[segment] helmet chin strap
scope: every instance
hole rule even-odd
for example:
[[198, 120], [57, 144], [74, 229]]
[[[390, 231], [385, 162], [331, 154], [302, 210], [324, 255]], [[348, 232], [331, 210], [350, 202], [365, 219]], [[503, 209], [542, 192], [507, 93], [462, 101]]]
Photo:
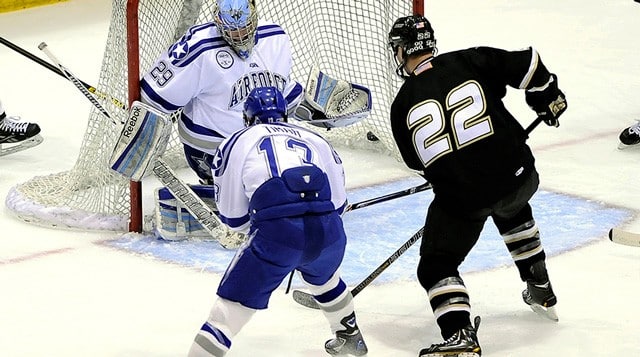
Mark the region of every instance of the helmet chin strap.
[[408, 77], [409, 79], [409, 73], [405, 71], [405, 66], [407, 62], [407, 57], [404, 53], [404, 50], [402, 50], [402, 60], [398, 61], [397, 53], [395, 56], [394, 54], [396, 64], [397, 64], [396, 70], [396, 74], [400, 77], [406, 80]]
[[409, 74], [405, 71], [405, 66], [406, 62], [404, 59], [402, 62], [398, 63], [398, 65], [396, 69], [396, 74], [402, 78], [405, 79], [409, 78]]

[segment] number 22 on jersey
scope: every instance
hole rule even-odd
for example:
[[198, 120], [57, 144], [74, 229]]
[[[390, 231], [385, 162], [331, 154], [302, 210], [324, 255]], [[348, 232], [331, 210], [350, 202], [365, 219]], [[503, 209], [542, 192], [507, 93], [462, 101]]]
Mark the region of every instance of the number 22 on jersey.
[[[493, 134], [493, 127], [489, 116], [485, 114], [486, 108], [484, 94], [480, 85], [475, 81], [468, 81], [448, 92], [446, 99], [446, 108], [443, 108], [442, 104], [434, 100], [426, 100], [413, 107], [408, 113], [408, 128], [413, 131], [415, 148], [425, 168], [441, 157], [453, 151], [464, 147]], [[447, 117], [450, 122], [450, 131], [446, 130], [446, 123]], [[445, 111], [450, 114], [445, 116]]]

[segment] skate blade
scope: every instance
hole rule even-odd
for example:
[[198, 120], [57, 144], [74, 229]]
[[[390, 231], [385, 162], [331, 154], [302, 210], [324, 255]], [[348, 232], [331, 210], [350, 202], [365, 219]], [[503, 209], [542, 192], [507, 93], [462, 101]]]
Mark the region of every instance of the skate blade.
[[[38, 135], [17, 143], [13, 144], [0, 144], [0, 156], [8, 155], [25, 150], [32, 147], [36, 146], [43, 142], [42, 136], [38, 134]], [[9, 146], [1, 147], [4, 145], [11, 145]]]
[[640, 143], [638, 144], [636, 144], [628, 145], [621, 142], [619, 142], [618, 145], [617, 149], [620, 150], [625, 150], [631, 148], [640, 148]]
[[555, 307], [555, 306], [550, 307], [546, 308], [540, 305], [536, 304], [531, 304], [533, 305], [529, 305], [532, 310], [538, 314], [553, 321], [558, 322], [559, 320]]
[[439, 352], [435, 353], [421, 354], [420, 357], [478, 357], [482, 356], [479, 353], [473, 352], [449, 353], [442, 354], [445, 352]]

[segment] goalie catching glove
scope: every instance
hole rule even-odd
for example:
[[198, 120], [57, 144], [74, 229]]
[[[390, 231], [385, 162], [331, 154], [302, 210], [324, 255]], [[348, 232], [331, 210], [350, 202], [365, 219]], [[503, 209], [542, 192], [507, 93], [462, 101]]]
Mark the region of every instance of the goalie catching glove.
[[293, 118], [320, 127], [329, 129], [336, 127], [342, 127], [354, 124], [367, 117], [371, 110], [371, 94], [369, 89], [363, 86], [332, 78], [315, 67], [311, 71], [305, 88], [304, 99], [296, 109]]
[[567, 104], [564, 93], [559, 89], [557, 77], [555, 74], [551, 74], [548, 82], [544, 85], [540, 87], [534, 87], [525, 91], [525, 99], [530, 108], [535, 111], [540, 118], [549, 126], [558, 127], [559, 123], [558, 118], [567, 108]]

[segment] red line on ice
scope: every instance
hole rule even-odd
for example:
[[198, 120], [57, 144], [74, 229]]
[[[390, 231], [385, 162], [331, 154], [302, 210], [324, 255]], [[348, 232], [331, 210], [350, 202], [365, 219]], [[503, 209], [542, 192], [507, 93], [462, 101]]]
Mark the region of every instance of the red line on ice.
[[0, 265], [6, 265], [19, 263], [36, 259], [43, 257], [64, 253], [76, 249], [68, 247], [67, 248], [63, 248], [39, 252], [19, 257], [12, 258], [4, 260], [0, 260]]

